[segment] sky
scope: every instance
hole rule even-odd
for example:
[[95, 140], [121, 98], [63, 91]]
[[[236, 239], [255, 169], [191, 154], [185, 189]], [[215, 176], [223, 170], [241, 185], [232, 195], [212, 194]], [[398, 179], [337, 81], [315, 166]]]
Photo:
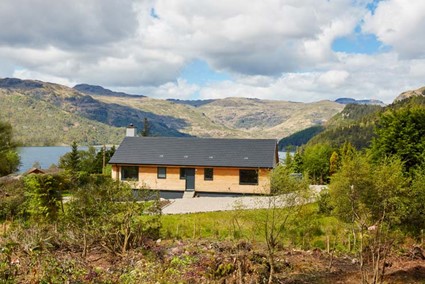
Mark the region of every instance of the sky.
[[177, 0], [0, 0], [0, 77], [11, 77], [40, 80], [72, 86], [79, 83], [98, 85], [114, 90], [160, 98], [191, 99], [212, 99], [228, 97], [242, 97], [303, 102], [309, 102], [347, 97], [358, 99], [378, 99], [390, 104], [400, 92], [425, 86], [425, 1], [419, 0]]

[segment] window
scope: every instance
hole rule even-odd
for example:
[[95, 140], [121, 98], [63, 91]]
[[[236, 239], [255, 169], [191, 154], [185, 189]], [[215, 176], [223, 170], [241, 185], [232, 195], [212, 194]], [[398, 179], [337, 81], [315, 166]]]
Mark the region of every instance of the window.
[[186, 169], [184, 168], [180, 168], [180, 179], [186, 179]]
[[121, 180], [138, 180], [138, 166], [122, 166], [121, 169]]
[[166, 168], [164, 167], [158, 167], [157, 178], [160, 179], [166, 179]]
[[204, 171], [204, 180], [213, 180], [213, 168], [205, 168]]
[[242, 170], [241, 168], [240, 173], [240, 184], [243, 185], [258, 185], [258, 171], [256, 170]]

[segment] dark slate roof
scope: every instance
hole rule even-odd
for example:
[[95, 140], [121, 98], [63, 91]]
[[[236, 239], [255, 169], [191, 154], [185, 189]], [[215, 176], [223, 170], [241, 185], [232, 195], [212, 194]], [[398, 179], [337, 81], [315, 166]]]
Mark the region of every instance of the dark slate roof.
[[196, 166], [229, 167], [264, 168], [273, 168], [276, 163], [277, 149], [276, 147], [277, 141], [273, 139], [232, 139], [188, 138], [162, 137], [126, 137], [120, 145], [111, 159], [110, 164], [162, 165], [177, 166]]

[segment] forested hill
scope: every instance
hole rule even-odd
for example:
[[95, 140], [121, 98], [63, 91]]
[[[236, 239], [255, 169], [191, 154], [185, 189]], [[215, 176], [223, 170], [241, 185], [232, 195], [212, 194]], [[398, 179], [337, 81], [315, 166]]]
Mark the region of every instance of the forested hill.
[[[317, 134], [309, 137], [311, 133], [305, 132], [300, 132], [300, 134], [306, 134], [305, 140], [310, 139], [307, 144], [310, 145], [321, 143], [327, 143], [335, 147], [341, 146], [344, 142], [348, 141], [358, 149], [364, 148], [369, 146], [374, 136], [374, 129], [382, 113], [394, 111], [404, 107], [425, 107], [425, 96], [417, 90], [418, 91], [410, 91], [413, 95], [403, 97], [402, 94], [390, 105], [383, 107], [375, 105], [358, 105], [350, 104], [345, 107], [343, 111], [337, 114], [329, 120], [325, 126], [324, 130]], [[280, 144], [285, 145], [283, 144], [287, 141], [283, 139]], [[418, 90], [425, 90], [425, 87]]]
[[198, 102], [163, 100], [111, 91], [100, 86], [80, 84], [73, 89], [62, 85], [33, 80], [24, 80], [12, 78], [0, 79], [0, 119], [12, 123], [16, 139], [26, 146], [58, 145], [71, 144], [73, 140], [80, 144], [118, 144], [125, 134], [124, 127], [133, 122], [140, 131], [143, 127], [144, 118], [148, 119], [150, 136], [187, 136], [228, 138], [281, 138], [308, 127], [322, 124], [343, 109], [343, 105], [330, 101], [323, 101], [311, 103], [302, 103], [242, 98], [230, 98]]

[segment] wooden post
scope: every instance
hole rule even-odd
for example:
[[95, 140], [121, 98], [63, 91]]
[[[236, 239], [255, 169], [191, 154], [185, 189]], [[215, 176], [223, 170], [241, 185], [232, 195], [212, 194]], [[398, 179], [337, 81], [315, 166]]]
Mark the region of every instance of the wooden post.
[[327, 252], [329, 255], [330, 251], [330, 240], [329, 235], [326, 236], [327, 248]]

